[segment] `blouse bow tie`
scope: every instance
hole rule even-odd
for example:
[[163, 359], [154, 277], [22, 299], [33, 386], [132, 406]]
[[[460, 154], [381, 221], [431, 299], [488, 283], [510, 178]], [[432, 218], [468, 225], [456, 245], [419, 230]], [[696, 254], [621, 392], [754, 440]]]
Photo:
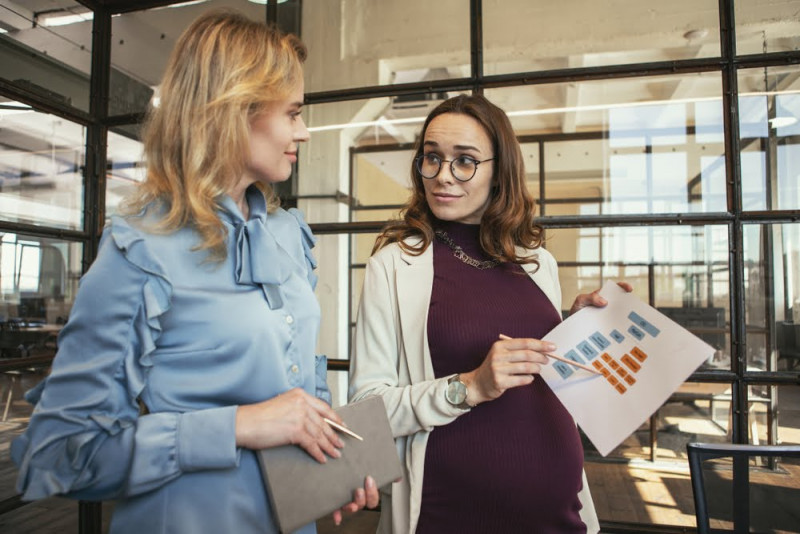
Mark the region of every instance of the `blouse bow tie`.
[[269, 305], [271, 309], [281, 308], [283, 304], [279, 289], [279, 285], [285, 282], [289, 277], [293, 268], [292, 261], [287, 252], [283, 250], [273, 234], [267, 227], [266, 221], [261, 216], [245, 221], [237, 221], [235, 233], [236, 244], [235, 273], [237, 284], [258, 284], [262, 286]]

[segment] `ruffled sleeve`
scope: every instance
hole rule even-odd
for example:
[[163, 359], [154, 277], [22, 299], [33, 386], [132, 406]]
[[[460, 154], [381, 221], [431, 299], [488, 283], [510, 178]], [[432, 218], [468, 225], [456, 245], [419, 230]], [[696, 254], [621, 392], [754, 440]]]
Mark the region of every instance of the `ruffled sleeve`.
[[306, 262], [308, 281], [315, 290], [318, 279], [318, 277], [314, 271], [317, 266], [317, 262], [311, 251], [316, 243], [317, 239], [313, 234], [308, 224], [307, 224], [301, 211], [295, 208], [292, 208], [287, 211], [295, 217], [300, 227], [302, 236], [302, 243]]
[[161, 330], [161, 317], [169, 310], [172, 288], [166, 269], [149, 249], [144, 234], [123, 219], [114, 218], [110, 229], [105, 231], [97, 258], [82, 280], [69, 320], [59, 337], [59, 348], [52, 369], [43, 386], [32, 391], [28, 399], [37, 405], [26, 432], [12, 443], [11, 456], [20, 468], [17, 488], [26, 500], [61, 494], [76, 498], [95, 500], [124, 497], [152, 490], [179, 476], [183, 471], [233, 467], [237, 462], [235, 443], [235, 407], [216, 408], [186, 414], [159, 413], [140, 416], [137, 399], [147, 383], [147, 375]]

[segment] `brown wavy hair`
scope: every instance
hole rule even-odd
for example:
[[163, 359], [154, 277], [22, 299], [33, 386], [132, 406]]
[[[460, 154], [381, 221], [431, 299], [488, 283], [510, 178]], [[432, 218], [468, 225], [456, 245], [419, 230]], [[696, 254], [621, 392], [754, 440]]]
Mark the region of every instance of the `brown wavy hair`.
[[[480, 228], [480, 245], [487, 254], [498, 261], [521, 264], [538, 263], [534, 257], [517, 254], [516, 247], [531, 249], [539, 248], [542, 243], [542, 228], [534, 221], [535, 203], [526, 186], [524, 163], [520, 147], [509, 119], [503, 111], [481, 95], [459, 95], [445, 101], [432, 110], [425, 122], [416, 144], [414, 159], [411, 164], [412, 194], [400, 213], [400, 219], [388, 222], [379, 235], [372, 253], [395, 241], [405, 252], [418, 256], [430, 245], [434, 236], [433, 224], [436, 219], [427, 202], [422, 178], [413, 162], [423, 152], [425, 136], [428, 126], [435, 117], [447, 113], [457, 113], [472, 117], [480, 123], [491, 140], [495, 156], [494, 177], [489, 204], [481, 219]], [[419, 238], [419, 243], [413, 245], [406, 242], [410, 238]]]
[[[142, 133], [147, 170], [145, 179], [134, 196], [126, 202], [123, 211], [129, 214], [139, 213], [153, 202], [164, 207], [163, 217], [155, 224], [153, 230], [168, 233], [189, 225], [201, 236], [197, 250], [208, 250], [210, 261], [222, 261], [226, 255], [226, 230], [217, 213], [220, 198], [230, 190], [244, 173], [250, 156], [248, 140], [251, 120], [273, 102], [287, 98], [302, 78], [302, 68], [307, 52], [299, 38], [230, 10], [212, 10], [202, 15], [183, 32], [171, 54], [160, 88], [160, 103], [149, 110]], [[265, 195], [271, 212], [279, 206], [278, 198], [269, 186], [257, 184]]]

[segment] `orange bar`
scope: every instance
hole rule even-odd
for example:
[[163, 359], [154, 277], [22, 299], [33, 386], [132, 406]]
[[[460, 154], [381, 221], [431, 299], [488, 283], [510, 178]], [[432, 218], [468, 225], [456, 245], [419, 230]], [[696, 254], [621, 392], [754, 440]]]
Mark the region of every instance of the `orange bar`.
[[647, 358], [647, 354], [637, 347], [632, 347], [631, 352], [640, 362], [644, 362]]
[[624, 377], [628, 376], [628, 372], [623, 368], [620, 366], [616, 366], [618, 367], [614, 370], [623, 378], [626, 378]]
[[608, 364], [616, 371], [618, 371], [620, 369], [620, 365], [615, 361], [613, 360]]
[[605, 367], [602, 367], [600, 370], [601, 374], [605, 377], [608, 378], [611, 374], [609, 370]]
[[620, 394], [624, 394], [626, 392], [626, 388], [621, 384], [617, 384], [615, 387]]
[[637, 362], [636, 362], [630, 355], [626, 354], [621, 357], [621, 361], [629, 368], [634, 372], [639, 372], [637, 371], [641, 369], [641, 365]]
[[637, 381], [630, 375], [627, 375], [625, 376], [625, 380], [630, 386], [635, 385], [633, 384]]
[[592, 363], [593, 366], [600, 371], [604, 368], [601, 362], [597, 360], [594, 360]]
[[619, 381], [614, 375], [607, 377], [608, 381], [614, 386], [617, 386], [619, 383]]
[[605, 354], [602, 354], [602, 359], [607, 362], [611, 362], [612, 360], [612, 359], [607, 353], [603, 353]]

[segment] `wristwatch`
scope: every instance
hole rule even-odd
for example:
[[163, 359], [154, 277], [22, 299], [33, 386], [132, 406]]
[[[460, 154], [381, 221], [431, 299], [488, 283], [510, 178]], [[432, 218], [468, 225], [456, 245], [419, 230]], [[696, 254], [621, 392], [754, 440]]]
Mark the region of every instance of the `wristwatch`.
[[465, 383], [460, 380], [460, 375], [455, 375], [449, 379], [445, 393], [446, 400], [452, 405], [458, 408], [466, 410], [471, 409], [471, 405], [467, 403], [467, 387]]

